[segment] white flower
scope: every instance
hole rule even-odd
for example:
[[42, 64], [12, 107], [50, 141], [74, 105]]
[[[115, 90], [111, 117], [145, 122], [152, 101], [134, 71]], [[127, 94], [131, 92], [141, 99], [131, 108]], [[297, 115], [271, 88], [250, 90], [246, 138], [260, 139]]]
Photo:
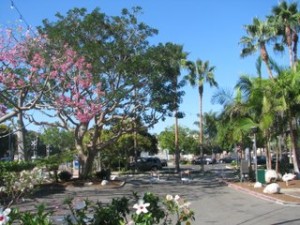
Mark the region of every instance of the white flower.
[[0, 213], [0, 225], [5, 225], [9, 220], [8, 214], [12, 211], [10, 210], [12, 209], [9, 208], [5, 209], [3, 212], [1, 208]]
[[139, 200], [138, 203], [136, 203], [133, 207], [135, 210], [136, 208], [136, 212], [139, 216], [140, 213], [146, 213], [148, 212], [147, 207], [150, 206], [150, 203], [144, 203], [144, 202], [143, 200]]
[[6, 191], [6, 187], [4, 186], [0, 186], [0, 192], [5, 192]]
[[168, 194], [167, 196], [166, 194], [166, 200], [168, 201], [172, 201], [173, 200], [173, 196]]
[[179, 207], [182, 208], [188, 208], [189, 207], [191, 203], [189, 202], [184, 202], [180, 204]]
[[174, 200], [180, 209], [181, 208], [187, 208], [189, 207], [191, 203], [189, 202], [187, 202], [182, 198], [178, 195], [176, 195], [174, 199]]

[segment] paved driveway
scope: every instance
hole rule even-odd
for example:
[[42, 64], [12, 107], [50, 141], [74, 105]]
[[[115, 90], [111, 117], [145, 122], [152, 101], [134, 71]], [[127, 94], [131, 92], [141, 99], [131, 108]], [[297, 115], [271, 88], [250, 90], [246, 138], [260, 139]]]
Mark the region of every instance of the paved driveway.
[[30, 209], [38, 202], [42, 202], [56, 210], [57, 219], [61, 218], [66, 212], [64, 207], [61, 203], [66, 196], [71, 196], [75, 197], [88, 198], [95, 201], [108, 202], [113, 198], [120, 197], [126, 195], [131, 195], [133, 191], [137, 192], [141, 194], [148, 191], [163, 196], [167, 194], [178, 195], [182, 196], [191, 202], [191, 207], [195, 212], [196, 220], [194, 224], [199, 225], [203, 224], [226, 225], [252, 225], [300, 224], [299, 206], [289, 206], [277, 204], [276, 203], [260, 199], [239, 191], [230, 188], [221, 183], [219, 179], [212, 175], [207, 175], [194, 178], [192, 181], [182, 183], [179, 177], [162, 178], [159, 180], [154, 180], [147, 176], [142, 176], [128, 177], [126, 184], [122, 187], [114, 189], [108, 188], [97, 189], [90, 187], [69, 189], [64, 191], [41, 196], [34, 201], [28, 201], [20, 204], [20, 207]]

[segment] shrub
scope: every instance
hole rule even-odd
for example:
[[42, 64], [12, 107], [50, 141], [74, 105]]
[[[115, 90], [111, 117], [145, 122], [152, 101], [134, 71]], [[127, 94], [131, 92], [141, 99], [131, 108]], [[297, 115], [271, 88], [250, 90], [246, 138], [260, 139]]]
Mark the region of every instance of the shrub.
[[102, 169], [101, 171], [96, 172], [95, 177], [96, 175], [96, 178], [103, 180], [110, 180], [111, 173], [110, 169], [104, 170], [106, 169]]
[[72, 173], [68, 171], [64, 170], [66, 171], [61, 171], [58, 176], [60, 177], [58, 178], [62, 181], [69, 181], [72, 177]]

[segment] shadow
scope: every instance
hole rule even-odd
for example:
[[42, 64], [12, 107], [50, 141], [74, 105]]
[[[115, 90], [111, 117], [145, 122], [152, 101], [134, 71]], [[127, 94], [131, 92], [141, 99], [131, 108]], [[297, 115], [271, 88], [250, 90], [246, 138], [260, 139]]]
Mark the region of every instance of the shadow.
[[[272, 225], [276, 225], [287, 224], [294, 222], [300, 221], [300, 218], [298, 219], [287, 220], [279, 223], [272, 224]], [[299, 223], [300, 225], [300, 222]]]
[[48, 196], [48, 195], [64, 193], [66, 189], [65, 185], [60, 183], [49, 183], [47, 184], [41, 184], [37, 186], [31, 195], [31, 197], [35, 198], [39, 198]]

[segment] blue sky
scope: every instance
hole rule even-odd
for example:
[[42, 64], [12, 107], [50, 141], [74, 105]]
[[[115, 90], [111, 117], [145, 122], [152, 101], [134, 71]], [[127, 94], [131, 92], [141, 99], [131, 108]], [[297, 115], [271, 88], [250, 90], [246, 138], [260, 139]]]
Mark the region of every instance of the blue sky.
[[[240, 39], [245, 33], [242, 25], [251, 24], [253, 16], [262, 19], [271, 13], [271, 8], [278, 4], [279, 0], [183, 0], [25, 0], [13, 0], [19, 11], [23, 17], [23, 22], [19, 21], [20, 15], [16, 9], [11, 9], [11, 0], [1, 0], [0, 5], [0, 25], [8, 27], [18, 23], [26, 27], [25, 22], [33, 27], [41, 24], [43, 19], [47, 18], [51, 21], [55, 20], [55, 14], [59, 12], [64, 15], [69, 10], [75, 7], [82, 7], [86, 8], [90, 11], [97, 7], [108, 15], [120, 15], [121, 8], [130, 8], [134, 6], [141, 6], [144, 13], [139, 17], [141, 21], [159, 30], [159, 34], [151, 40], [152, 44], [171, 42], [183, 45], [185, 51], [189, 53], [188, 59], [193, 60], [200, 59], [203, 60], [209, 60], [211, 65], [216, 66], [215, 77], [220, 87], [233, 89], [240, 75], [243, 74], [255, 75], [255, 61], [258, 55], [251, 57], [241, 59], [239, 55], [242, 47], [238, 44]], [[187, 85], [185, 88], [186, 93], [179, 109], [186, 114], [185, 118], [179, 120], [180, 125], [194, 129], [198, 129], [193, 123], [198, 120], [197, 115], [199, 111], [198, 98], [198, 93], [196, 88], [194, 89]], [[220, 105], [211, 105], [211, 97], [216, 90], [206, 85], [204, 88], [204, 93], [203, 112], [218, 111], [221, 109]], [[157, 133], [162, 131], [167, 127], [173, 125], [175, 119], [169, 118], [165, 122], [161, 122], [150, 132]], [[288, 63], [286, 57], [276, 56], [276, 61], [282, 65]]]

